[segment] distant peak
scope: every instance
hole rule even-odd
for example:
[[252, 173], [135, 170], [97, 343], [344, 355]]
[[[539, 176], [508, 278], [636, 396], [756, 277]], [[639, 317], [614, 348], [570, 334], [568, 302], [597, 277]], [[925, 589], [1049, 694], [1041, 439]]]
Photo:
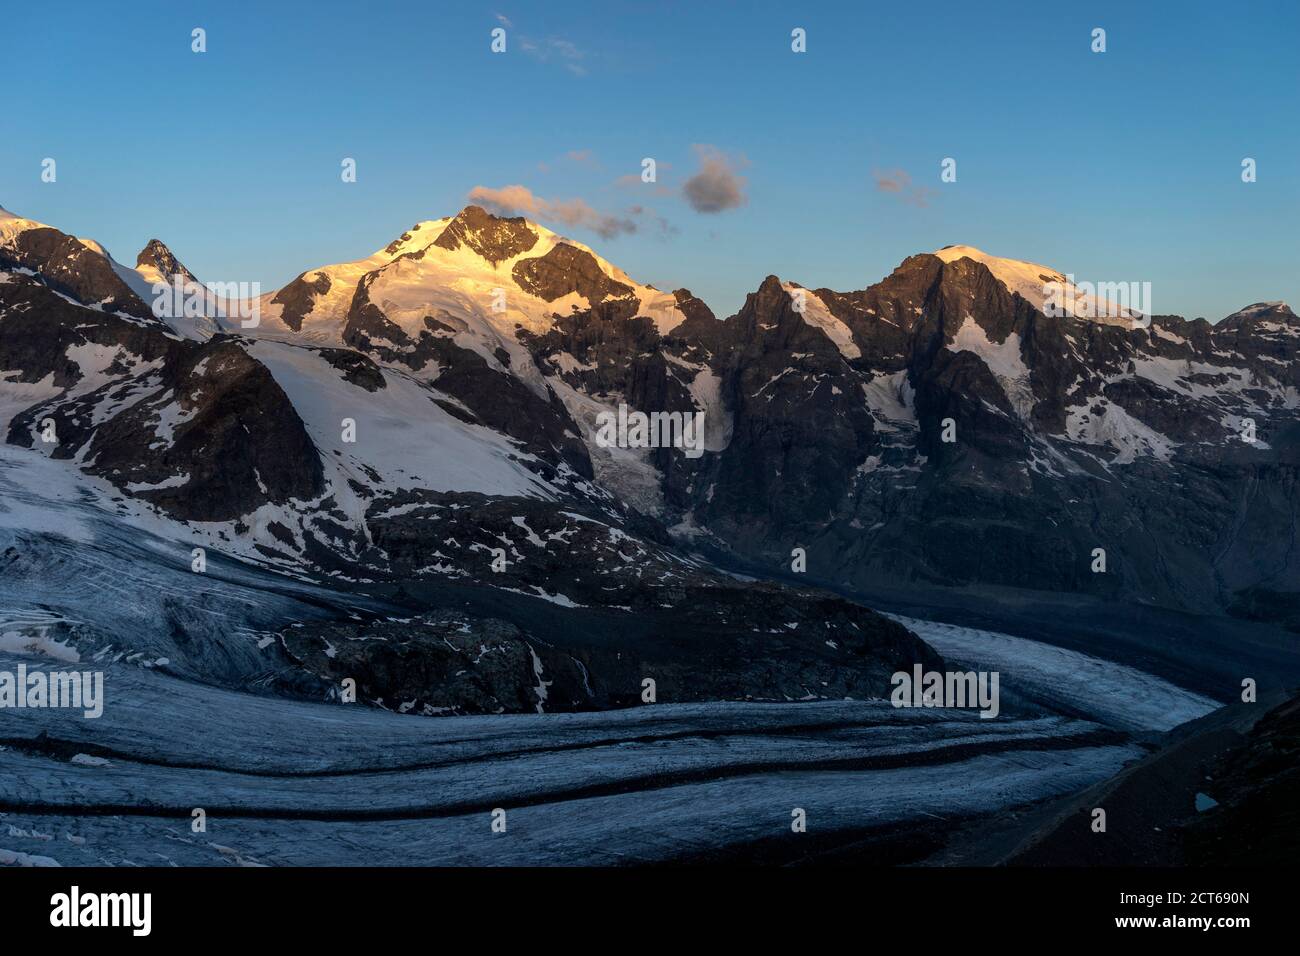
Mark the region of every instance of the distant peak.
[[1247, 306], [1228, 316], [1225, 322], [1231, 320], [1242, 321], [1272, 316], [1284, 319], [1296, 319], [1296, 315], [1287, 303], [1283, 301], [1258, 302]]
[[150, 240], [137, 256], [136, 269], [151, 268], [157, 271], [163, 278], [170, 279], [178, 275], [188, 280], [195, 280], [193, 274], [178, 260], [167, 246], [157, 238]]

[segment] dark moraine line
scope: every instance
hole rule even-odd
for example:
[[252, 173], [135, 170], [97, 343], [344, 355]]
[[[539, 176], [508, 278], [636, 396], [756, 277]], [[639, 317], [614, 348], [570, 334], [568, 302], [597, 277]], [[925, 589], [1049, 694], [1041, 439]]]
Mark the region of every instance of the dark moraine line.
[[[787, 772], [868, 771], [957, 763], [983, 755], [1025, 750], [1035, 752], [1082, 749], [1125, 743], [1129, 737], [1109, 728], [1050, 739], [1050, 748], [1042, 738], [1002, 742], [969, 742], [919, 753], [882, 755], [802, 762], [789, 760], [741, 763], [720, 768], [707, 768], [649, 773], [606, 783], [542, 791], [508, 801], [515, 808], [564, 803], [582, 799], [637, 792], [650, 792], [684, 785]], [[404, 809], [294, 810], [278, 807], [228, 807], [210, 802], [204, 807], [210, 814], [233, 819], [263, 819], [356, 822], [447, 818], [492, 811], [501, 801], [466, 800], [433, 807], [413, 807]], [[0, 800], [0, 811], [47, 816], [188, 816], [192, 809], [189, 803], [179, 808], [156, 803], [125, 804], [113, 803], [59, 805], [41, 802]]]

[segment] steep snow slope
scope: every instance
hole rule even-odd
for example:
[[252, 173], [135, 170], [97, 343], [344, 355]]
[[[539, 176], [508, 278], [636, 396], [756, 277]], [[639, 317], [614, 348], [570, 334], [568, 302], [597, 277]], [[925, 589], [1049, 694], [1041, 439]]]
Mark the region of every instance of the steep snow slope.
[[[269, 369], [301, 415], [326, 467], [335, 471], [330, 483], [334, 494], [346, 499], [351, 483], [364, 484], [378, 494], [417, 488], [440, 492], [471, 491], [491, 495], [556, 498], [555, 488], [521, 463], [533, 459], [514, 442], [485, 426], [468, 423], [450, 414], [437, 400], [438, 394], [395, 369], [381, 369], [382, 385], [371, 390], [353, 384], [316, 349], [271, 341], [250, 343], [248, 352]], [[344, 440], [344, 419], [355, 421], [355, 439]]]

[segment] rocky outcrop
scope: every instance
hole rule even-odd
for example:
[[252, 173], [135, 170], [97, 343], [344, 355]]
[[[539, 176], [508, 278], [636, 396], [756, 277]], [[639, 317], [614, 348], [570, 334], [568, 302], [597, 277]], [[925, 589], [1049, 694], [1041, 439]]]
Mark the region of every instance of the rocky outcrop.
[[295, 332], [301, 330], [304, 317], [314, 308], [317, 297], [327, 294], [331, 287], [331, 279], [323, 272], [301, 274], [275, 294], [270, 301], [283, 306], [281, 321]]
[[523, 217], [510, 218], [495, 216], [476, 205], [469, 205], [460, 212], [434, 241], [434, 245], [452, 251], [465, 247], [494, 265], [531, 250], [539, 238]]
[[527, 606], [500, 608], [510, 619], [463, 610], [434, 612], [397, 620], [301, 624], [281, 632], [281, 645], [300, 666], [336, 689], [345, 678], [354, 679], [359, 701], [426, 716], [491, 713], [566, 712], [636, 706], [647, 703], [722, 700], [795, 700], [884, 698], [891, 691], [890, 675], [913, 666], [943, 667], [942, 659], [904, 628], [859, 607], [831, 597], [792, 596], [778, 588], [735, 587], [695, 593], [671, 612], [659, 611], [648, 620], [627, 621], [610, 641], [611, 619], [576, 610], [566, 611], [560, 630], [527, 616]]
[[591, 253], [567, 243], [558, 243], [543, 256], [519, 260], [513, 268], [512, 274], [519, 288], [550, 303], [570, 293], [578, 293], [594, 306], [608, 299], [625, 299], [633, 295], [631, 287], [608, 276]]
[[[284, 505], [295, 499], [306, 502], [320, 497], [325, 487], [320, 459], [295, 408], [267, 370], [231, 339], [215, 339], [178, 362], [172, 374], [162, 376], [162, 389], [94, 428], [81, 453], [91, 463], [87, 468], [182, 519], [201, 521], [236, 520], [265, 504]], [[79, 429], [86, 424], [81, 417], [71, 419]], [[73, 444], [81, 437], [74, 429]]]
[[152, 316], [149, 308], [116, 272], [107, 257], [78, 239], [52, 228], [40, 226], [19, 232], [10, 244], [0, 248], [0, 270], [18, 268], [34, 271], [45, 285], [90, 307], [107, 312], [118, 312], [142, 318]]
[[1205, 793], [1199, 804], [1193, 796], [1194, 816], [1189, 814], [1181, 835], [1184, 863], [1199, 866], [1290, 866], [1300, 853], [1300, 697], [1294, 697], [1269, 711], [1251, 730], [1242, 744], [1230, 748], [1211, 763], [1202, 784]]
[[201, 344], [174, 338], [162, 326], [112, 314], [95, 314], [92, 322], [84, 308], [71, 304], [34, 279], [15, 277], [0, 285], [0, 367], [11, 370], [9, 381], [48, 384], [48, 392], [10, 420], [7, 441], [75, 462], [181, 520], [234, 520], [265, 504], [317, 498], [322, 488], [321, 463], [294, 407], [264, 367], [227, 336]]
[[[1270, 701], [1231, 704], [1169, 732], [1152, 754], [1081, 795], [1063, 799], [1038, 816], [1039, 826], [1021, 836], [1019, 844], [1002, 863], [1011, 865], [1062, 866], [1266, 867], [1291, 865], [1300, 849], [1300, 766], [1296, 759], [1300, 744], [1300, 698], [1275, 695]], [[1105, 807], [1108, 827], [1103, 839], [1091, 828], [1093, 808]]]

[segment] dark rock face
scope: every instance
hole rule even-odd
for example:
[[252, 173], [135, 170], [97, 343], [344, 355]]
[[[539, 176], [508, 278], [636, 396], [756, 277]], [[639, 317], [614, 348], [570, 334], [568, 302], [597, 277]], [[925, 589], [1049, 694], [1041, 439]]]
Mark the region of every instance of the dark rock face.
[[326, 348], [319, 350], [319, 354], [333, 366], [341, 372], [345, 380], [369, 392], [375, 392], [387, 387], [381, 371], [376, 363], [364, 354], [345, 349]]
[[[727, 448], [695, 464], [678, 460], [664, 467], [665, 498], [744, 558], [787, 569], [792, 547], [807, 548], [810, 573], [819, 579], [866, 586], [917, 581], [943, 585], [994, 584], [1033, 589], [1078, 591], [1200, 610], [1260, 615], [1268, 605], [1283, 613], [1300, 591], [1300, 561], [1285, 545], [1300, 525], [1296, 505], [1296, 423], [1297, 319], [1283, 306], [1254, 306], [1217, 327], [1160, 315], [1146, 329], [1047, 316], [1007, 289], [980, 263], [915, 255], [882, 282], [858, 293], [813, 292], [851, 334], [856, 356], [792, 309], [790, 294], [771, 276], [726, 323], [686, 322], [663, 340], [663, 350], [704, 361], [719, 378], [733, 426]], [[1254, 419], [1262, 442], [1251, 445], [1240, 440], [1240, 421]], [[1107, 552], [1106, 573], [1092, 572], [1095, 547]]]
[[676, 289], [673, 294], [678, 306], [686, 316], [685, 325], [689, 328], [699, 328], [699, 335], [708, 336], [708, 323], [715, 322], [716, 317], [710, 308], [701, 300], [688, 290], [684, 289]]
[[[920, 662], [927, 667], [943, 667], [941, 658], [899, 625], [832, 597], [806, 602], [797, 618], [774, 626], [771, 613], [790, 612], [790, 598], [775, 588], [755, 594], [735, 586], [718, 593], [696, 594], [674, 614], [657, 613], [655, 623], [677, 622], [667, 638], [635, 627], [608, 641], [609, 617], [597, 622], [572, 613], [562, 632], [542, 635], [525, 621], [482, 616], [466, 610], [432, 612], [412, 619], [298, 625], [281, 632], [282, 647], [303, 667], [337, 689], [344, 678], [356, 680], [358, 700], [421, 715], [582, 711], [643, 705], [647, 679], [653, 681], [656, 702], [687, 702], [726, 699], [789, 700], [887, 697], [891, 674]], [[700, 598], [719, 600], [715, 607], [696, 603]], [[751, 610], [746, 607], [756, 595], [761, 603]]]
[[[298, 414], [268, 371], [233, 341], [216, 339], [177, 364], [175, 384], [157, 399], [140, 402], [97, 428], [90, 443], [91, 470], [121, 485], [136, 486], [135, 492], [178, 518], [205, 521], [233, 520], [266, 503], [278, 504], [319, 498], [324, 489], [321, 462]], [[149, 485], [167, 485], [179, 476], [189, 476], [185, 483], [150, 491]], [[169, 420], [176, 420], [169, 445], [163, 430]], [[151, 454], [144, 453], [141, 439], [152, 435]]]
[[[795, 312], [792, 300], [775, 276], [769, 276], [736, 316], [727, 321], [731, 348], [715, 361], [734, 422], [730, 444], [717, 461], [716, 470], [694, 482], [705, 520], [729, 529], [718, 533], [749, 536], [746, 527], [757, 518], [780, 525], [795, 518], [816, 523], [830, 519], [835, 504], [846, 494], [855, 468], [874, 444], [874, 426], [849, 365], [830, 339]], [[751, 467], [756, 460], [765, 463], [761, 469]]]
[[543, 256], [522, 260], [516, 263], [512, 271], [513, 277], [521, 289], [546, 301], [551, 302], [571, 293], [577, 293], [587, 299], [594, 307], [608, 298], [625, 299], [632, 296], [632, 288], [607, 276], [591, 253], [565, 243], [559, 243]]
[[1214, 866], [1292, 866], [1300, 851], [1300, 698], [1293, 698], [1267, 713], [1239, 746], [1227, 750], [1209, 769], [1203, 787], [1218, 805], [1189, 819], [1183, 831], [1183, 862], [1193, 865]]
[[[285, 325], [294, 331], [300, 331], [305, 316], [312, 311], [317, 297], [326, 294], [332, 286], [329, 276], [321, 272], [301, 274], [278, 292], [270, 301], [283, 306], [281, 318]], [[308, 275], [314, 276], [309, 280]]]
[[390, 321], [380, 308], [370, 301], [369, 289], [383, 272], [378, 269], [362, 277], [353, 295], [343, 332], [343, 342], [349, 346], [360, 351], [377, 353], [383, 360], [388, 362], [401, 361], [405, 364], [410, 364], [393, 346], [409, 348], [415, 343], [399, 325]]
[[133, 356], [146, 363], [165, 363], [173, 359], [181, 347], [174, 338], [167, 336], [161, 322], [126, 319], [110, 314], [96, 315], [88, 322], [86, 310], [63, 299], [37, 278], [13, 273], [0, 286], [0, 367], [13, 382], [36, 383], [50, 377], [54, 387], [66, 388], [79, 382], [84, 375], [78, 363], [68, 357], [69, 348], [98, 346], [110, 351], [120, 348], [126, 353], [125, 357], [111, 359], [108, 370], [124, 373], [127, 367], [126, 361]]
[[[13, 277], [0, 286], [0, 366], [20, 371], [15, 380], [31, 383], [48, 379], [59, 392], [14, 416], [6, 437], [10, 443], [46, 449], [53, 458], [76, 460], [83, 468], [156, 505], [176, 518], [213, 521], [236, 519], [263, 504], [318, 497], [323, 487], [321, 464], [297, 412], [266, 369], [229, 337], [218, 337], [202, 345], [167, 335], [163, 326], [108, 314], [91, 313], [58, 297], [34, 279]], [[42, 441], [46, 421], [54, 423], [55, 443]]]
[[85, 305], [109, 312], [119, 312], [138, 317], [152, 317], [149, 308], [116, 273], [108, 260], [76, 238], [49, 227], [27, 229], [17, 235], [11, 248], [0, 249], [0, 270], [19, 267], [35, 271], [49, 287], [73, 298]]
[[[555, 318], [552, 328], [542, 335], [534, 335], [521, 330], [518, 336], [528, 347], [541, 368], [579, 390], [590, 395], [624, 394], [630, 405], [640, 408], [682, 411], [694, 410], [688, 392], [672, 374], [669, 361], [659, 347], [659, 338], [651, 319], [631, 316], [622, 302], [611, 301], [592, 309]], [[565, 368], [559, 357], [566, 353], [578, 361], [580, 367]]]
[[491, 215], [479, 206], [469, 205], [458, 214], [433, 243], [438, 246], [452, 251], [466, 246], [493, 265], [529, 251], [536, 243], [538, 238], [522, 217], [508, 218]]

